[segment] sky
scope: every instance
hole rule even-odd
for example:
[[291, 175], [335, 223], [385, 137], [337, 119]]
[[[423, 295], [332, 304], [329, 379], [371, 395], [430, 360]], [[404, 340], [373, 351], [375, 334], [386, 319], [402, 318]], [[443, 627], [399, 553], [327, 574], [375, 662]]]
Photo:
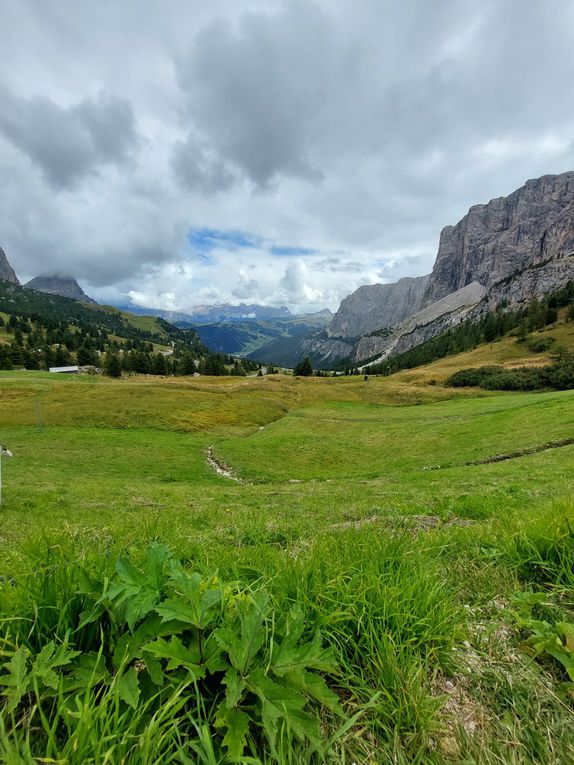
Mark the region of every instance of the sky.
[[442, 227], [458, 222], [471, 205], [510, 193], [531, 177], [574, 170], [574, 2], [568, 0], [171, 0], [0, 0], [3, 63], [0, 69], [0, 244], [22, 281], [43, 273], [72, 275], [98, 301], [186, 311], [199, 304], [247, 302], [289, 307], [294, 312], [337, 308], [341, 299], [361, 285], [428, 273], [432, 268]]

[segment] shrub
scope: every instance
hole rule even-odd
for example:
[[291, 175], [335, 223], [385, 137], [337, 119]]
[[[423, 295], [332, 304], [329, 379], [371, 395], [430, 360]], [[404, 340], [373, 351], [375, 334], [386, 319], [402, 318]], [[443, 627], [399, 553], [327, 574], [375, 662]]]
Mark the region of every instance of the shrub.
[[526, 341], [526, 345], [529, 350], [534, 353], [542, 353], [548, 350], [553, 346], [556, 341], [555, 337], [549, 335], [545, 336], [532, 337]]

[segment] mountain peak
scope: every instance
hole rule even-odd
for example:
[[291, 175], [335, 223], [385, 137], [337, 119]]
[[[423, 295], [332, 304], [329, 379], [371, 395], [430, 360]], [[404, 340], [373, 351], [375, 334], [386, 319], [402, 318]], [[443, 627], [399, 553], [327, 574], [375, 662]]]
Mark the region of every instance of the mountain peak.
[[87, 303], [95, 304], [97, 301], [86, 295], [76, 280], [71, 277], [62, 275], [52, 274], [35, 277], [24, 285], [26, 288], [49, 294], [53, 294]]

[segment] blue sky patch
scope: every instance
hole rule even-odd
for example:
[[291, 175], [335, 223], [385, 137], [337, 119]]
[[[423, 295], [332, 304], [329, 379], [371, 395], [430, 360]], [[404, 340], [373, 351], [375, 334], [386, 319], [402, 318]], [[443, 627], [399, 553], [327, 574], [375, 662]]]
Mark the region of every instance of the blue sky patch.
[[277, 256], [303, 256], [316, 254], [317, 250], [309, 248], [299, 247], [279, 246], [275, 246], [270, 249], [271, 254]]
[[233, 230], [219, 230], [206, 227], [191, 229], [188, 234], [188, 240], [190, 244], [196, 252], [206, 254], [217, 248], [232, 250], [247, 248], [255, 248], [261, 246], [261, 239], [254, 235], [249, 234], [245, 232]]

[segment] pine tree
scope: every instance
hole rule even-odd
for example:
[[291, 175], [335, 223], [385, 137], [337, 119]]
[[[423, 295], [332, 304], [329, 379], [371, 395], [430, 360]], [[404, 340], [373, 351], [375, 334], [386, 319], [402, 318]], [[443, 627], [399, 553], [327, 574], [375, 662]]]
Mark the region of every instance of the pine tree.
[[121, 364], [120, 359], [118, 354], [110, 349], [106, 353], [105, 359], [104, 366], [105, 373], [109, 376], [115, 378], [121, 377]]
[[310, 358], [307, 356], [295, 366], [294, 371], [294, 376], [310, 376], [313, 374], [313, 370]]

